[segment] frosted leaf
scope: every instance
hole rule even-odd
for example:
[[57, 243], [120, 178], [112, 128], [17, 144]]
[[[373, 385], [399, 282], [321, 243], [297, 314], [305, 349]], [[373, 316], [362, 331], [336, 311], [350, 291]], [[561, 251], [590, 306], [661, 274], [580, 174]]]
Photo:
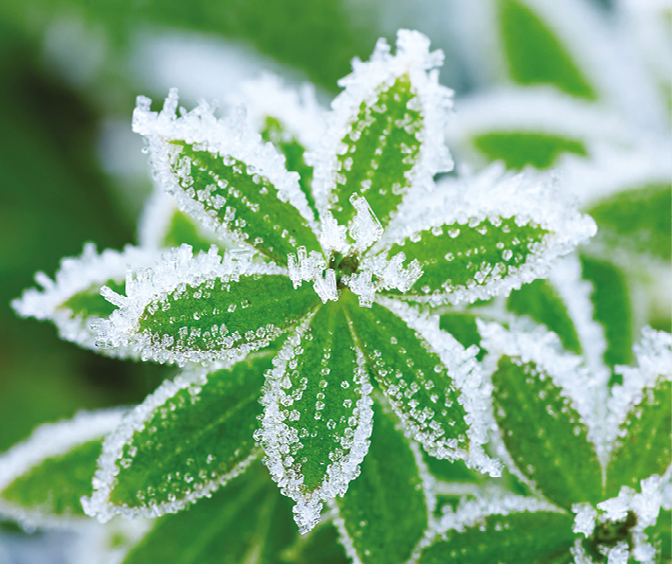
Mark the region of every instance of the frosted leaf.
[[424, 274], [406, 294], [416, 301], [436, 306], [446, 303], [472, 302], [478, 299], [486, 300], [496, 295], [506, 295], [523, 284], [547, 276], [553, 263], [595, 233], [595, 224], [590, 218], [577, 212], [575, 204], [559, 191], [551, 176], [527, 172], [514, 175], [504, 173], [500, 166], [494, 165], [476, 176], [460, 180], [445, 179], [429, 197], [416, 189], [406, 196], [396, 217], [369, 253], [380, 253], [388, 257], [402, 251], [409, 260], [418, 260]]
[[93, 483], [95, 490], [91, 497], [82, 500], [86, 513], [104, 523], [115, 515], [153, 517], [179, 512], [202, 497], [209, 497], [221, 486], [244, 471], [254, 459], [260, 457], [252, 436], [262, 407], [256, 402], [263, 383], [263, 374], [271, 364], [272, 353], [249, 354], [245, 361], [232, 365], [217, 364], [209, 368], [191, 368], [183, 372], [174, 380], [165, 382], [127, 415], [115, 431], [106, 438]]
[[630, 556], [628, 545], [625, 541], [621, 541], [614, 547], [608, 549], [604, 552], [607, 557], [607, 564], [627, 564]]
[[[52, 509], [61, 497], [69, 495], [61, 491], [49, 492], [43, 484], [32, 484], [40, 489], [29, 494], [34, 497], [44, 494], [48, 497], [38, 506], [31, 506], [33, 500], [27, 499], [23, 504], [13, 497], [8, 499], [4, 496], [9, 488], [18, 484], [17, 480], [29, 475], [45, 463], [52, 463], [51, 472], [55, 471], [54, 463], [74, 452], [80, 447], [94, 441], [101, 441], [105, 435], [113, 431], [120, 422], [125, 409], [115, 409], [95, 412], [80, 412], [73, 419], [50, 424], [45, 424], [37, 428], [27, 440], [16, 445], [0, 457], [0, 513], [17, 521], [29, 531], [37, 527], [56, 528], [76, 528], [88, 523], [88, 518], [71, 512], [57, 513]], [[73, 476], [73, 481], [67, 485], [67, 490], [76, 492], [82, 477]], [[53, 474], [49, 477], [54, 483], [63, 486], [67, 476], [58, 476]], [[73, 468], [62, 469], [71, 472]], [[78, 459], [79, 465], [84, 462]], [[86, 469], [80, 468], [80, 472]]]
[[383, 232], [383, 227], [369, 205], [365, 197], [354, 194], [350, 198], [350, 202], [355, 209], [356, 213], [351, 222], [349, 230], [350, 236], [354, 242], [354, 246], [355, 250], [362, 252], [366, 250], [382, 236]]
[[656, 523], [663, 499], [663, 490], [665, 481], [671, 480], [669, 470], [663, 478], [657, 475], [641, 480], [640, 485], [641, 493], [637, 493], [634, 489], [624, 485], [617, 496], [598, 503], [597, 508], [601, 512], [598, 518], [600, 522], [615, 522], [624, 521], [630, 511], [637, 515], [637, 524], [631, 529], [640, 532]]
[[103, 526], [94, 526], [87, 529], [86, 534], [81, 536], [76, 542], [71, 552], [72, 554], [69, 564], [120, 564], [126, 558], [130, 551], [142, 541], [155, 525], [154, 520], [137, 518], [133, 520], [117, 519], [112, 521]]
[[452, 92], [438, 84], [437, 68], [444, 61], [441, 51], [429, 52], [429, 39], [417, 32], [400, 29], [397, 38], [397, 54], [392, 56], [385, 40], [379, 40], [369, 62], [353, 61], [353, 72], [338, 83], [346, 89], [333, 101], [327, 132], [320, 147], [313, 156], [317, 200], [325, 210], [329, 205], [333, 214], [342, 224], [347, 224], [356, 211], [349, 204], [352, 194], [364, 195], [383, 225], [387, 224], [405, 191], [412, 185], [431, 191], [434, 173], [452, 169], [452, 162], [444, 142], [444, 130], [451, 103]]
[[572, 512], [576, 514], [573, 527], [573, 532], [582, 534], [587, 538], [591, 537], [596, 525], [597, 511], [590, 503], [580, 503], [572, 505]]
[[212, 108], [203, 102], [192, 111], [176, 117], [177, 93], [174, 88], [165, 102], [163, 111], [159, 113], [149, 111], [149, 100], [141, 97], [134, 112], [133, 130], [147, 138], [155, 177], [165, 190], [175, 196], [179, 207], [209, 228], [232, 238], [236, 242], [247, 242], [274, 260], [284, 264], [286, 255], [301, 244], [317, 250], [318, 244], [312, 230], [314, 225], [305, 195], [298, 186], [298, 174], [287, 172], [283, 158], [272, 145], [262, 143], [260, 136], [251, 129], [242, 116], [235, 115], [225, 121], [215, 118]]
[[359, 465], [368, 451], [373, 413], [369, 395], [372, 389], [361, 353], [355, 350], [347, 319], [341, 307], [331, 303], [322, 307], [311, 320], [306, 320], [289, 339], [274, 361], [274, 368], [267, 373], [267, 381], [261, 402], [265, 407], [259, 439], [265, 450], [264, 462], [283, 493], [296, 501], [295, 520], [301, 532], [308, 532], [318, 523], [323, 502], [346, 492], [349, 482], [359, 474]]
[[[40, 271], [34, 277], [42, 289], [32, 288], [24, 291], [22, 297], [13, 301], [12, 306], [17, 313], [23, 317], [34, 317], [41, 320], [49, 320], [57, 326], [60, 337], [88, 349], [96, 350], [96, 332], [93, 326], [95, 320], [109, 316], [115, 307], [100, 296], [100, 288], [107, 284], [123, 288], [126, 277], [141, 268], [152, 264], [159, 256], [158, 252], [140, 247], [126, 246], [122, 252], [109, 249], [99, 255], [94, 244], [86, 243], [81, 256], [63, 258], [53, 281]], [[113, 350], [105, 351], [108, 355], [122, 358], [139, 356], [134, 350], [124, 347]]]
[[250, 256], [232, 252], [220, 256], [215, 248], [194, 257], [188, 245], [164, 253], [163, 258], [151, 268], [139, 272], [126, 282], [126, 297], [107, 290], [104, 296], [120, 307], [108, 320], [101, 320], [97, 326], [100, 344], [107, 347], [132, 347], [145, 359], [171, 363], [202, 362], [233, 359], [265, 346], [295, 323], [316, 304], [317, 297], [311, 288], [293, 290], [285, 269], [271, 264], [250, 262]]

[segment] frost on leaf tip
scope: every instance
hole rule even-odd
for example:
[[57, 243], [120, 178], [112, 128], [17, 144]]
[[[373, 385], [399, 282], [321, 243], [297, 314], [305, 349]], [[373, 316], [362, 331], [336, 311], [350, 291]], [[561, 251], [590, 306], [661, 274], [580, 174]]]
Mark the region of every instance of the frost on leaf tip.
[[[140, 268], [150, 264], [159, 257], [156, 251], [140, 247], [126, 246], [122, 252], [108, 249], [98, 254], [94, 243], [86, 243], [80, 257], [70, 257], [62, 259], [54, 280], [49, 279], [44, 273], [38, 272], [34, 277], [42, 289], [31, 288], [24, 291], [22, 297], [13, 301], [12, 306], [20, 316], [52, 321], [57, 327], [61, 338], [89, 349], [96, 349], [96, 332], [93, 326], [97, 320], [108, 317], [114, 310], [114, 305], [106, 301], [100, 294], [101, 287], [105, 285], [121, 290], [128, 275]], [[135, 356], [131, 350], [121, 347], [113, 351], [106, 351], [111, 355], [120, 357]]]
[[429, 190], [433, 187], [433, 177], [437, 172], [451, 170], [453, 165], [444, 140], [444, 132], [448, 114], [452, 106], [452, 91], [438, 84], [438, 68], [443, 62], [443, 53], [439, 51], [429, 52], [429, 39], [415, 31], [399, 30], [396, 55], [392, 55], [388, 43], [380, 39], [369, 62], [353, 61], [353, 72], [338, 82], [345, 89], [332, 103], [332, 112], [322, 145], [311, 157], [315, 170], [316, 197], [320, 211], [329, 209], [339, 223], [345, 226], [355, 213], [350, 200], [352, 195], [364, 196], [383, 225], [388, 223], [406, 191], [413, 185]]

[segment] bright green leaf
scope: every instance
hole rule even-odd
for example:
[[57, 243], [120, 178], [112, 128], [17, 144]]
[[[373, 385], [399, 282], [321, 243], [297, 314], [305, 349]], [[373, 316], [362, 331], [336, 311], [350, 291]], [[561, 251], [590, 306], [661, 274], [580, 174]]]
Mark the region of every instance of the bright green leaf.
[[346, 301], [348, 314], [359, 344], [379, 385], [390, 401], [396, 413], [413, 432], [414, 438], [425, 446], [430, 453], [440, 458], [455, 457], [457, 451], [467, 449], [467, 425], [465, 421], [466, 413], [458, 399], [460, 395], [453, 382], [448, 370], [439, 357], [419, 334], [408, 326], [406, 322], [386, 308], [374, 303], [371, 308], [360, 308], [353, 294], [344, 291], [340, 299]]
[[498, 0], [498, 13], [500, 20], [500, 31], [507, 60], [510, 76], [516, 82], [524, 85], [541, 84], [551, 84], [571, 95], [592, 100], [597, 97], [592, 86], [577, 67], [575, 62], [556, 36], [533, 11], [518, 0]]
[[[189, 244], [193, 249], [194, 253], [199, 252], [207, 252], [213, 243], [217, 243], [214, 239], [210, 240], [202, 235], [193, 219], [182, 212], [176, 209], [173, 214], [163, 240], [162, 246], [167, 247], [178, 247], [183, 244]], [[116, 290], [119, 293], [124, 293]]]
[[309, 533], [298, 537], [293, 545], [284, 551], [281, 559], [283, 564], [349, 564], [350, 560], [346, 556], [343, 546], [338, 541], [338, 532], [331, 521], [321, 523]]
[[106, 443], [105, 459], [111, 459], [112, 468], [102, 467], [103, 479], [112, 481], [99, 488], [89, 512], [116, 512], [126, 508], [145, 514], [152, 514], [153, 508], [159, 507], [161, 512], [177, 512], [200, 497], [207, 495], [241, 471], [256, 454], [254, 434], [262, 408], [258, 401], [266, 371], [271, 368], [272, 353], [260, 353], [230, 368], [166, 383], [139, 406], [116, 435]]
[[562, 137], [557, 135], [516, 132], [505, 133], [490, 133], [474, 136], [473, 141], [475, 147], [492, 161], [502, 160], [508, 169], [520, 170], [529, 165], [539, 169], [547, 169], [553, 166], [561, 155], [568, 153], [586, 156], [587, 152], [584, 143], [578, 140]]
[[670, 183], [661, 183], [638, 188], [627, 189], [597, 203], [586, 211], [595, 219], [598, 226], [599, 239], [621, 251], [627, 247], [638, 253], [645, 253], [664, 261], [669, 261], [671, 252], [672, 228], [671, 218], [672, 214], [672, 199]]
[[572, 529], [573, 516], [567, 514], [544, 512], [540, 511], [499, 515], [490, 515], [484, 518], [484, 523], [461, 532], [456, 530], [449, 530], [421, 553], [419, 564], [447, 564], [451, 563], [488, 564], [556, 564], [573, 562], [569, 549], [575, 544]]
[[161, 517], [154, 528], [126, 558], [124, 564], [164, 563], [169, 564], [276, 564], [283, 549], [292, 542], [294, 534], [289, 505], [268, 476], [266, 469], [260, 463], [254, 463], [243, 475], [238, 477], [209, 499], [202, 499], [187, 512]]
[[[440, 328], [450, 334], [466, 349], [473, 345], [480, 346], [481, 339], [476, 322], [476, 315], [468, 313], [457, 313], [452, 312], [440, 316]], [[481, 361], [485, 353], [481, 350], [477, 355], [477, 360]]]
[[513, 290], [507, 301], [507, 309], [518, 315], [527, 315], [535, 321], [544, 325], [559, 336], [565, 350], [574, 352], [581, 353], [581, 345], [572, 320], [569, 315], [565, 304], [554, 287], [546, 280], [537, 280], [523, 286], [518, 290]]
[[102, 318], [109, 317], [117, 307], [101, 296], [100, 290], [103, 286], [107, 286], [114, 291], [121, 294], [125, 293], [125, 282], [111, 279], [103, 283], [94, 284], [86, 289], [76, 293], [56, 308], [58, 310], [70, 310], [74, 316], [88, 317], [93, 316]]
[[525, 362], [503, 355], [492, 378], [495, 417], [502, 431], [502, 438], [515, 463], [523, 474], [535, 482], [540, 490], [555, 503], [567, 509], [571, 509], [572, 504], [585, 501], [595, 503], [602, 501], [602, 472], [594, 449], [587, 439], [587, 429], [563, 391], [555, 385], [551, 376], [533, 362]]
[[672, 560], [672, 512], [669, 510], [661, 509], [658, 516], [656, 524], [646, 529], [645, 531], [649, 537], [649, 541], [660, 549], [660, 553], [655, 564], [669, 564]]
[[[301, 336], [301, 343], [294, 346], [292, 359], [271, 377], [262, 402], [267, 406], [263, 422], [262, 443], [267, 454], [266, 462], [286, 494], [297, 500], [297, 521], [302, 531], [311, 529], [319, 518], [320, 500], [329, 499], [338, 491], [344, 492], [357, 472], [357, 466], [366, 453], [371, 426], [371, 389], [363, 359], [359, 358], [342, 305], [331, 300], [319, 310]], [[298, 478], [301, 484], [292, 484]]]
[[421, 476], [411, 447], [402, 430], [395, 428], [396, 417], [391, 413], [387, 413], [376, 403], [374, 407], [374, 427], [369, 451], [361, 466], [361, 473], [350, 485], [346, 494], [341, 498], [336, 498], [339, 514], [340, 526], [351, 541], [359, 560], [364, 564], [400, 564], [407, 561], [428, 525], [427, 506]]
[[655, 387], [644, 389], [641, 401], [632, 407], [621, 427], [607, 472], [607, 497], [616, 497], [623, 485], [638, 489], [639, 481], [655, 474], [663, 475], [671, 462], [672, 408], [672, 383], [668, 380], [661, 380]]

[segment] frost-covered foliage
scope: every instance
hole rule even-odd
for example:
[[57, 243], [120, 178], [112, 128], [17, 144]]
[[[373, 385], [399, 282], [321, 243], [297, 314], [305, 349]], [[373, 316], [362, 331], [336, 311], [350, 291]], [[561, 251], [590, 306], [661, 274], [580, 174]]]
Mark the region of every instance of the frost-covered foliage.
[[[670, 335], [647, 329], [635, 351], [637, 367], [623, 367], [631, 360], [596, 295], [604, 295], [585, 273], [602, 265], [575, 250], [597, 232], [595, 223], [555, 174], [493, 164], [474, 174], [447, 176], [454, 166], [445, 140], [451, 131], [452, 92], [437, 82], [443, 55], [419, 32], [400, 30], [395, 52], [381, 39], [369, 61], [353, 60], [353, 72], [338, 83], [343, 89], [328, 111], [319, 105], [310, 86], [294, 92], [273, 76], [242, 86], [237, 104], [216, 116], [216, 107], [203, 101], [190, 111], [178, 106], [177, 90], [171, 90], [159, 112], [146, 97], [138, 97], [132, 129], [144, 137], [156, 187], [142, 220], [139, 246], [99, 254], [88, 244], [81, 257], [64, 259], [54, 281], [38, 273], [39, 290], [30, 288], [13, 305], [18, 314], [54, 321], [64, 339], [120, 358], [178, 365], [181, 371], [132, 409], [85, 416], [40, 431], [0, 459], [0, 511], [29, 525], [78, 527], [87, 514], [106, 524], [81, 551], [83, 562], [97, 551], [124, 563], [165, 562], [187, 552], [191, 561], [254, 562], [310, 562], [348, 559], [369, 564], [467, 562], [653, 562], [661, 553], [661, 520], [670, 510]], [[592, 206], [619, 238], [621, 203]], [[123, 550], [100, 549], [115, 533], [124, 537]], [[121, 527], [116, 517], [143, 518], [138, 529]], [[545, 115], [542, 106], [529, 105], [530, 115]], [[606, 234], [594, 248], [614, 244]], [[573, 125], [557, 118], [560, 131]]]

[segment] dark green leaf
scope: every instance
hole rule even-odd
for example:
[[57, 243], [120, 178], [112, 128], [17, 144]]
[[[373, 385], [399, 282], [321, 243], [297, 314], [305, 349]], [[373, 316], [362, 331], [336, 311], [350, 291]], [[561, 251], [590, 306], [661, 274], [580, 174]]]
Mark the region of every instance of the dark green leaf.
[[361, 474], [350, 485], [346, 494], [341, 498], [336, 498], [342, 527], [350, 540], [359, 559], [364, 564], [400, 564], [407, 561], [428, 525], [427, 506], [421, 477], [411, 446], [401, 430], [395, 427], [396, 417], [391, 413], [386, 413], [377, 402], [374, 406], [374, 427], [369, 451], [361, 466]]
[[518, 315], [527, 315], [535, 321], [544, 325], [559, 336], [565, 350], [581, 353], [581, 347], [577, 333], [571, 318], [570, 318], [565, 304], [554, 287], [546, 280], [536, 280], [531, 283], [524, 285], [518, 290], [512, 291], [507, 301], [507, 309]]
[[672, 212], [672, 199], [670, 183], [661, 183], [622, 191], [593, 205], [587, 212], [594, 218], [598, 226], [599, 240], [621, 251], [629, 248], [638, 253], [645, 253], [664, 261], [669, 261], [671, 252], [672, 226], [671, 220]]
[[408, 326], [406, 322], [386, 308], [374, 303], [371, 308], [359, 307], [356, 297], [345, 290], [340, 298], [347, 303], [347, 311], [359, 344], [379, 385], [390, 401], [396, 413], [412, 431], [415, 439], [423, 445], [434, 456], [445, 458], [467, 448], [467, 424], [465, 420], [466, 413], [458, 399], [460, 395], [453, 382], [451, 376], [439, 357], [419, 334]]
[[258, 400], [264, 380], [264, 373], [271, 368], [272, 353], [260, 353], [227, 369], [219, 370], [193, 380], [185, 379], [166, 383], [142, 404], [125, 424], [123, 430], [109, 442], [110, 452], [106, 452], [107, 456], [114, 456], [114, 475], [108, 497], [105, 501], [111, 505], [110, 510], [126, 507], [150, 514], [153, 506], [163, 507], [165, 512], [177, 512], [195, 499], [214, 490], [244, 467], [255, 454], [255, 443], [253, 436], [262, 408]]
[[584, 143], [578, 140], [549, 134], [543, 134], [507, 132], [508, 133], [490, 133], [474, 136], [473, 141], [475, 147], [492, 161], [502, 160], [508, 169], [520, 170], [529, 165], [539, 169], [547, 169], [553, 166], [561, 155], [568, 153], [586, 156], [587, 152]]
[[479, 526], [469, 528], [462, 532], [450, 530], [442, 535], [420, 555], [419, 564], [447, 564], [451, 563], [488, 564], [552, 564], [568, 563], [572, 561], [570, 550], [574, 543], [572, 528], [573, 517], [567, 514], [543, 512], [505, 514], [484, 517], [484, 523]]
[[202, 499], [187, 512], [161, 517], [154, 528], [126, 558], [123, 564], [143, 564], [154, 563], [177, 564], [277, 564], [281, 550], [293, 541], [294, 532], [289, 505], [268, 476], [266, 469], [260, 463], [254, 463], [243, 475], [238, 477], [209, 499]]
[[346, 555], [343, 547], [338, 540], [338, 532], [331, 521], [321, 523], [309, 533], [299, 536], [294, 544], [282, 553], [282, 564], [349, 564], [350, 561]]
[[517, 358], [502, 356], [492, 379], [495, 417], [502, 431], [502, 438], [515, 463], [523, 474], [535, 482], [540, 490], [555, 503], [569, 510], [572, 504], [585, 501], [595, 503], [602, 500], [602, 472], [594, 449], [587, 439], [587, 429], [561, 388], [556, 387], [551, 376], [533, 362], [524, 363]]
[[364, 196], [383, 226], [390, 220], [390, 213], [395, 211], [410, 185], [409, 174], [418, 162], [424, 121], [420, 108], [420, 101], [408, 75], [401, 75], [393, 84], [382, 86], [373, 100], [361, 102], [358, 114], [349, 125], [350, 132], [341, 140], [345, 148], [338, 156], [338, 170], [331, 211], [340, 224], [346, 225], [356, 212], [350, 201], [352, 195]]
[[[204, 237], [193, 219], [179, 210], [175, 209], [161, 245], [168, 248], [173, 247], [178, 247], [184, 244], [190, 245], [193, 249], [194, 253], [201, 252], [207, 252], [213, 243], [218, 244], [215, 235], [211, 238]], [[124, 293], [116, 290], [119, 293]]]
[[597, 98], [593, 88], [577, 67], [570, 54], [544, 22], [529, 8], [517, 0], [498, 0], [498, 13], [500, 21], [500, 30], [508, 64], [509, 74], [514, 81], [523, 85], [540, 84], [551, 84], [571, 95], [592, 100]]
[[662, 476], [671, 462], [672, 406], [672, 383], [668, 380], [661, 380], [654, 388], [644, 388], [641, 401], [632, 406], [620, 430], [607, 472], [607, 497], [616, 497], [623, 485], [638, 489], [639, 481], [655, 474]]
[[[451, 313], [440, 316], [440, 328], [450, 334], [466, 349], [473, 345], [480, 346], [481, 338], [477, 326], [476, 320], [477, 316], [470, 313]], [[481, 361], [484, 355], [484, 351], [480, 350], [476, 358]]]

